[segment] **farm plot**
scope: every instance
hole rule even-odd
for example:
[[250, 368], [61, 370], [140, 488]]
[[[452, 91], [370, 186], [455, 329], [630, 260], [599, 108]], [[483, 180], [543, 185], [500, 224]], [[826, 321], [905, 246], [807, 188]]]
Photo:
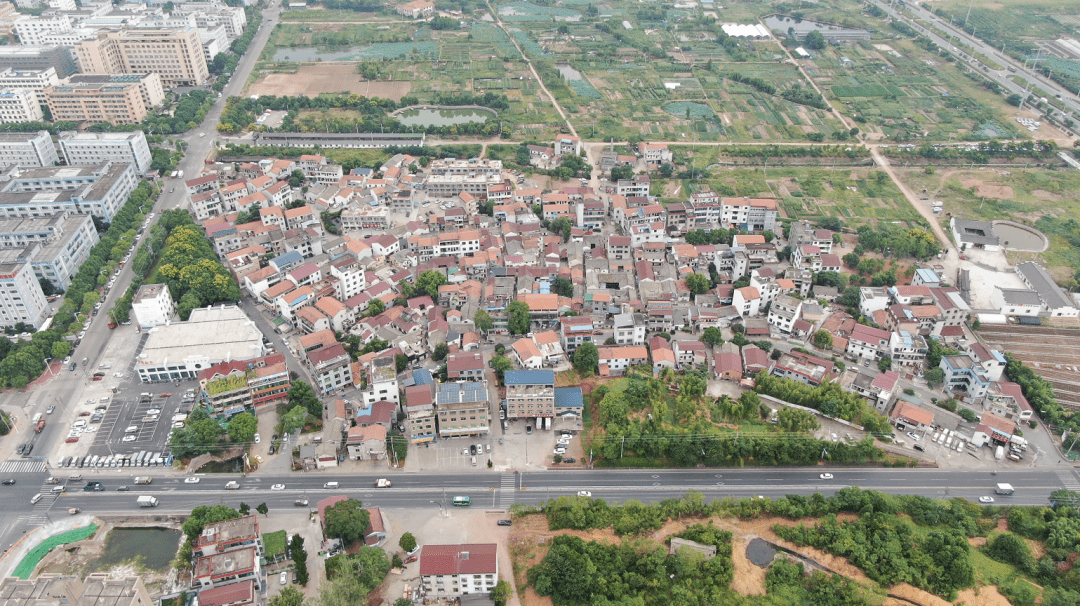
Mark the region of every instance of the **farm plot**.
[[409, 81], [366, 81], [356, 72], [354, 64], [334, 64], [325, 63], [320, 64], [300, 66], [295, 73], [274, 73], [268, 74], [249, 86], [247, 93], [254, 95], [301, 95], [313, 97], [323, 93], [350, 92], [367, 97], [376, 97], [397, 100], [410, 93], [412, 86]]
[[1052, 384], [1055, 395], [1062, 406], [1075, 410], [1080, 410], [1080, 332], [1075, 330], [1027, 326], [999, 325], [982, 325], [978, 333], [987, 343], [1011, 354]]

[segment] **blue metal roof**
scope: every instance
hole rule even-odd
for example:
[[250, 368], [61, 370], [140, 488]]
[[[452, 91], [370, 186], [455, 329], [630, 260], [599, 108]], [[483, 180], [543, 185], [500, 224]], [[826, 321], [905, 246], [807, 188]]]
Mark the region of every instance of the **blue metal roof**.
[[583, 408], [583, 397], [581, 388], [577, 387], [567, 387], [565, 388], [555, 388], [554, 392], [555, 404], [555, 408]]
[[554, 371], [550, 370], [514, 370], [512, 371], [506, 371], [504, 375], [504, 385], [554, 384], [555, 380]]
[[434, 383], [432, 373], [426, 369], [419, 369], [412, 372], [412, 377], [416, 385], [428, 385]]
[[293, 263], [297, 263], [303, 261], [303, 256], [300, 252], [293, 250], [271, 260], [270, 262], [278, 267], [281, 267]]

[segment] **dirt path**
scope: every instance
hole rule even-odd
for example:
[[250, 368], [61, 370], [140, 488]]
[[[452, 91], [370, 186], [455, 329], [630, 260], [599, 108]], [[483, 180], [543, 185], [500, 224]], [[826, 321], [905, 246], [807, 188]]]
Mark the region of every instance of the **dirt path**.
[[918, 195], [902, 181], [892, 167], [889, 161], [880, 151], [877, 144], [868, 144], [866, 146], [870, 152], [875, 164], [888, 174], [896, 186], [900, 189], [911, 205], [928, 223], [944, 248], [948, 249], [952, 248], [950, 241], [944, 230], [938, 222], [937, 217], [928, 205], [921, 204]]

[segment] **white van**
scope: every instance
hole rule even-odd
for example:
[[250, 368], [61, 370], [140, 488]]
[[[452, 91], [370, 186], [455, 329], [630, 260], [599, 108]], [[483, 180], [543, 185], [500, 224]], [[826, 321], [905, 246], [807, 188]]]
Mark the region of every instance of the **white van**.
[[328, 482], [324, 484], [324, 489], [338, 489], [339, 487], [339, 483], [337, 482]]
[[38, 503], [43, 497], [42, 493], [38, 493], [33, 496], [30, 503], [34, 504]]
[[83, 478], [81, 474], [73, 474], [68, 476], [68, 481], [75, 482], [82, 481]]

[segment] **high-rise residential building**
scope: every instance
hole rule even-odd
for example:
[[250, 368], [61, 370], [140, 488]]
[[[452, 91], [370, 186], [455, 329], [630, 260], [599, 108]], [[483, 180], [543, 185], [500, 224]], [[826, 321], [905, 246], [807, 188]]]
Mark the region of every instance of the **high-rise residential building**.
[[0, 133], [0, 169], [15, 165], [25, 167], [41, 167], [54, 166], [59, 163], [59, 158], [51, 137], [48, 131], [43, 130], [33, 133]]
[[248, 19], [242, 6], [231, 7], [221, 2], [184, 2], [176, 4], [173, 13], [177, 15], [190, 15], [194, 17], [199, 29], [212, 29], [219, 26], [225, 27], [226, 33], [230, 38], [236, 38], [242, 36]]
[[0, 69], [10, 68], [17, 71], [32, 70], [43, 71], [51, 67], [56, 70], [58, 78], [65, 78], [77, 72], [78, 68], [71, 52], [66, 48], [58, 46], [35, 46], [21, 45], [19, 46], [0, 46]]
[[51, 67], [44, 70], [29, 70], [17, 71], [11, 68], [0, 70], [0, 89], [30, 90], [35, 93], [39, 105], [44, 103], [41, 93], [45, 88], [58, 84], [59, 80], [55, 68]]
[[14, 29], [21, 43], [25, 45], [42, 45], [42, 35], [54, 32], [70, 32], [73, 28], [72, 18], [65, 14], [50, 14], [48, 15], [32, 16], [28, 15], [17, 19], [14, 23]]
[[164, 87], [187, 86], [197, 86], [205, 83], [209, 76], [208, 69], [197, 28], [183, 29], [131, 29], [118, 32], [103, 32], [98, 38], [80, 43], [76, 48], [80, 65], [84, 73], [97, 74], [132, 74], [157, 73]]
[[160, 77], [154, 73], [136, 75], [76, 75], [61, 84], [45, 89], [42, 93], [54, 120], [92, 123], [109, 122], [115, 124], [134, 124], [139, 122], [165, 99]]
[[7, 123], [13, 123], [39, 121], [43, 120], [43, 113], [36, 94], [33, 90], [0, 88], [0, 122]]
[[0, 327], [8, 327], [20, 323], [32, 325], [36, 328], [41, 326], [47, 316], [48, 308], [47, 301], [30, 263], [26, 261], [2, 261], [0, 265]]
[[126, 132], [86, 132], [66, 131], [59, 134], [58, 141], [60, 150], [68, 165], [96, 165], [106, 161], [134, 164], [138, 173], [143, 175], [150, 167], [152, 156], [145, 135], [142, 131]]
[[99, 240], [91, 215], [60, 212], [50, 216], [12, 219], [0, 219], [0, 250], [5, 261], [30, 261], [36, 278], [49, 280], [58, 289], [66, 291], [79, 267], [88, 257], [90, 250]]

